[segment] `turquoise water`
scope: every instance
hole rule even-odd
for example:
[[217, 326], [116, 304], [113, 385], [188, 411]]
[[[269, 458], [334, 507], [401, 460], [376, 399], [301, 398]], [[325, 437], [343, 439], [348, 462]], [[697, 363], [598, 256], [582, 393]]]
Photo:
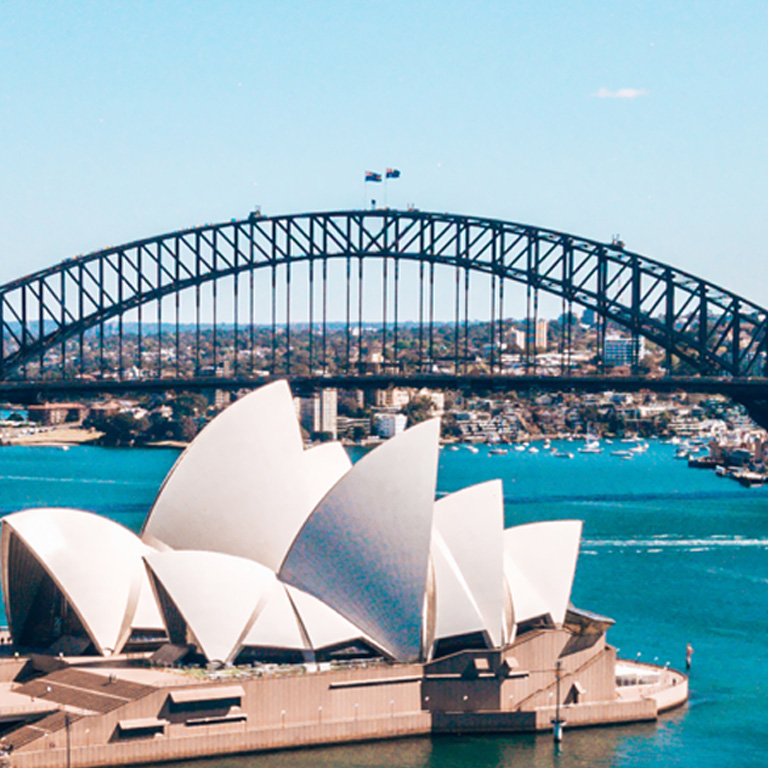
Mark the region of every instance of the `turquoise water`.
[[[572, 597], [575, 605], [616, 619], [608, 638], [625, 656], [683, 667], [686, 642], [694, 646], [690, 705], [651, 724], [567, 732], [561, 752], [555, 755], [550, 736], [418, 739], [206, 761], [213, 768], [293, 768], [322, 765], [355, 768], [510, 766], [645, 766], [653, 761], [664, 766], [765, 766], [768, 762], [768, 672], [765, 665], [768, 619], [768, 488], [749, 490], [673, 459], [674, 447], [652, 442], [649, 452], [628, 462], [609, 455], [576, 455], [572, 461], [513, 451], [502, 457], [462, 450], [441, 452], [439, 488], [443, 493], [499, 476], [504, 482], [507, 525], [562, 517], [584, 520], [583, 544]], [[111, 449], [76, 447], [70, 448], [0, 448], [0, 514], [35, 505], [73, 506], [100, 512], [137, 531], [177, 453], [169, 450]]]

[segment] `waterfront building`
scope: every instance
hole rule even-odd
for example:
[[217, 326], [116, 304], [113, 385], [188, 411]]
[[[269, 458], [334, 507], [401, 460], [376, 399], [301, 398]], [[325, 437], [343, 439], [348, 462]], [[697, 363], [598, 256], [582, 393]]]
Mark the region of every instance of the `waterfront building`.
[[418, 391], [417, 396], [420, 398], [425, 398], [431, 401], [432, 405], [431, 410], [431, 415], [435, 417], [439, 417], [443, 415], [445, 411], [445, 393], [427, 388], [423, 388]]
[[89, 411], [89, 407], [82, 403], [65, 402], [55, 403], [33, 404], [28, 407], [28, 421], [40, 424], [50, 426], [63, 424], [67, 422], [80, 423], [87, 417]]
[[[288, 385], [279, 381], [238, 400], [209, 424], [187, 448], [166, 477], [139, 536], [107, 518], [74, 509], [29, 509], [2, 518], [2, 589], [14, 647], [21, 656], [0, 664], [0, 717], [15, 724], [3, 739], [17, 768], [132, 764], [282, 747], [444, 732], [520, 732], [546, 729], [562, 706], [570, 726], [648, 720], [687, 699], [687, 678], [666, 668], [622, 662], [619, 688], [616, 652], [604, 638], [612, 620], [575, 608], [570, 601], [582, 526], [575, 520], [537, 522], [504, 529], [503, 489], [498, 479], [471, 486], [435, 500], [440, 428], [438, 419], [423, 422], [385, 442], [352, 465], [341, 445], [333, 442], [305, 450]], [[173, 663], [195, 665], [194, 675], [161, 668]], [[236, 679], [227, 679], [232, 664], [240, 664]]]
[[389, 439], [400, 434], [405, 430], [407, 423], [407, 416], [401, 413], [378, 413], [374, 415], [374, 423], [377, 436], [385, 439]]
[[371, 431], [371, 418], [357, 418], [337, 416], [337, 425], [338, 435], [339, 439], [354, 440], [364, 439], [370, 437]]
[[409, 403], [411, 398], [411, 389], [400, 387], [390, 387], [386, 389], [375, 390], [375, 403], [376, 407], [399, 411]]

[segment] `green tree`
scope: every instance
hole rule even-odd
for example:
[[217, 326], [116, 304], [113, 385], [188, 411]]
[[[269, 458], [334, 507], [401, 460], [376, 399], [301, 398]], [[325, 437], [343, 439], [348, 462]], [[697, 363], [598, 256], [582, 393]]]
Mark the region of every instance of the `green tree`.
[[130, 445], [146, 441], [149, 436], [150, 422], [146, 417], [137, 418], [133, 412], [124, 411], [113, 415], [105, 415], [92, 420], [89, 424], [97, 430], [104, 433], [102, 440], [104, 444], [117, 446], [124, 445]]
[[207, 399], [202, 395], [196, 393], [182, 392], [171, 402], [175, 418], [194, 417], [198, 417], [204, 415], [207, 411], [209, 403]]
[[417, 396], [409, 401], [401, 410], [408, 418], [410, 426], [431, 418], [434, 405], [432, 400], [426, 396]]

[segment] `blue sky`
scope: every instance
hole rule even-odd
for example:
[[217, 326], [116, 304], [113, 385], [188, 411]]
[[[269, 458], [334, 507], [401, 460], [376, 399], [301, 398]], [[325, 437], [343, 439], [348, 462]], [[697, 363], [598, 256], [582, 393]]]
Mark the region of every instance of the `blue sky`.
[[359, 207], [382, 188], [363, 184], [363, 171], [399, 167], [403, 177], [389, 186], [389, 205], [501, 217], [604, 240], [619, 232], [629, 248], [681, 267], [768, 306], [768, 246], [762, 227], [768, 216], [768, 2], [596, 2], [232, 2], [107, 2], [4, 0], [0, 8], [0, 152], [0, 283], [76, 254], [181, 227], [244, 216], [258, 203], [266, 214]]

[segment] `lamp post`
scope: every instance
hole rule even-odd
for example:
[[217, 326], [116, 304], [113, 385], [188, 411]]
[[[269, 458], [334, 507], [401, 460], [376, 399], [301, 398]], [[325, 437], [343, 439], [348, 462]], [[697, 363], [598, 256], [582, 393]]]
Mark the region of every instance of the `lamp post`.
[[65, 711], [64, 715], [66, 736], [66, 762], [67, 768], [71, 768], [71, 751], [70, 728], [70, 719], [69, 712]]
[[562, 664], [559, 659], [556, 663], [555, 673], [556, 675], [556, 711], [554, 720], [552, 720], [554, 741], [557, 745], [562, 741], [563, 733], [563, 726], [565, 722], [560, 716], [560, 683], [562, 671]]

